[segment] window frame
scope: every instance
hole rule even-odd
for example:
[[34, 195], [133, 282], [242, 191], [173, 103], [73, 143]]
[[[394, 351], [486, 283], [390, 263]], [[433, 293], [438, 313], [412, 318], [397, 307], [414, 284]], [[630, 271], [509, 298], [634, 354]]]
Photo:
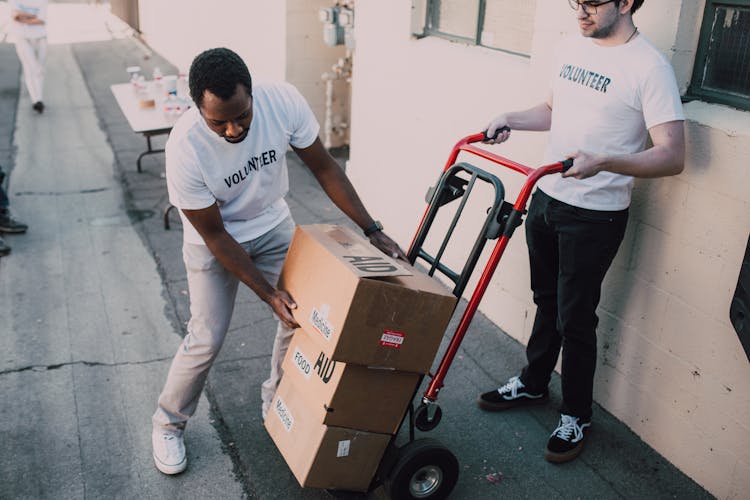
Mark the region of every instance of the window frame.
[[689, 100], [698, 100], [731, 106], [746, 111], [750, 110], [750, 97], [744, 97], [725, 92], [703, 88], [703, 82], [706, 68], [713, 25], [716, 9], [720, 7], [737, 7], [750, 8], [750, 0], [706, 0], [699, 36], [696, 55], [691, 76], [691, 82], [685, 97]]
[[425, 20], [423, 32], [423, 36], [432, 36], [445, 39], [456, 42], [468, 43], [491, 50], [495, 50], [529, 59], [531, 58], [531, 54], [526, 54], [510, 50], [492, 46], [485, 45], [481, 42], [484, 25], [487, 0], [478, 0], [478, 9], [477, 22], [475, 28], [475, 36], [472, 38], [444, 32], [440, 31], [439, 29], [433, 28], [432, 23], [434, 14], [437, 10], [435, 5], [441, 0], [426, 0]]

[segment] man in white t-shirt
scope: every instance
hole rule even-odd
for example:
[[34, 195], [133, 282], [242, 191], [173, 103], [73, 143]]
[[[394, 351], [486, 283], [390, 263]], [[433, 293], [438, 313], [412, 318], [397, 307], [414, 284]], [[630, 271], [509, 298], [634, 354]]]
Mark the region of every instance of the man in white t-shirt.
[[15, 45], [17, 54], [22, 65], [25, 84], [34, 110], [41, 114], [44, 110], [43, 97], [44, 74], [47, 49], [47, 42], [46, 19], [48, 0], [10, 0], [9, 4], [11, 15], [11, 21], [8, 32]]
[[290, 311], [296, 307], [292, 297], [276, 285], [295, 226], [284, 198], [289, 186], [285, 154], [290, 146], [311, 171], [331, 200], [360, 227], [375, 246], [392, 257], [407, 259], [398, 245], [382, 232], [382, 225], [369, 215], [344, 172], [323, 146], [318, 136], [319, 126], [306, 101], [292, 85], [285, 83], [253, 83], [246, 65], [236, 53], [224, 48], [206, 50], [195, 58], [189, 72], [190, 92], [196, 107], [187, 111], [174, 126], [166, 146], [166, 171], [170, 203], [179, 208], [184, 230], [183, 255], [188, 279], [191, 317], [186, 335], [173, 360], [153, 418], [152, 444], [155, 464], [165, 475], [183, 472], [187, 464], [183, 436], [185, 425], [195, 410], [209, 370], [223, 343], [231, 318], [239, 282], [244, 283], [272, 308], [279, 321], [272, 353], [270, 378], [262, 384], [262, 411], [264, 419], [281, 375], [281, 364], [294, 328], [298, 327]]
[[[631, 17], [644, 0], [568, 1], [576, 12], [582, 37], [575, 36], [560, 45], [549, 100], [527, 110], [501, 114], [489, 123], [487, 133], [493, 143], [507, 141], [511, 130], [550, 131], [546, 159], [550, 164], [568, 157], [575, 161], [567, 172], [542, 178], [530, 204], [525, 228], [531, 265], [531, 285], [537, 312], [527, 348], [527, 367], [501, 387], [480, 395], [478, 403], [483, 410], [495, 411], [547, 401], [550, 377], [562, 350], [561, 380], [563, 397], [560, 422], [549, 439], [545, 453], [546, 460], [557, 463], [573, 460], [582, 450], [586, 432], [591, 423], [593, 382], [597, 354], [596, 331], [601, 284], [624, 236], [634, 177], [651, 178], [678, 174], [683, 170], [684, 148], [683, 111], [672, 67], [660, 51], [639, 33]], [[649, 134], [654, 146], [644, 150]]]

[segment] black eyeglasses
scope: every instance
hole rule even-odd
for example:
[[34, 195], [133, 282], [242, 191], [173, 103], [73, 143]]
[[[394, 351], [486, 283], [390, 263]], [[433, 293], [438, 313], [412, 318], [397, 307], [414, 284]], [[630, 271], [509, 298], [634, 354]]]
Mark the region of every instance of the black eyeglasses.
[[617, 1], [618, 0], [592, 1], [568, 0], [570, 5], [573, 10], [577, 11], [580, 6], [587, 15], [593, 15], [597, 13], [597, 8], [600, 6]]

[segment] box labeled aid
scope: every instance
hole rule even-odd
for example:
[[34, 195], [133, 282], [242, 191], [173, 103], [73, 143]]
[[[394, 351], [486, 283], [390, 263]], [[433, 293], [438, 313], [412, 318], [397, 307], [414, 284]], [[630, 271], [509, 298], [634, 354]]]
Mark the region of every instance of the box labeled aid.
[[311, 334], [298, 329], [293, 336], [283, 364], [284, 378], [290, 381], [306, 400], [310, 412], [320, 422], [330, 426], [354, 428], [372, 432], [396, 434], [420, 378], [418, 373], [375, 368], [341, 362], [330, 359]]
[[371, 433], [366, 431], [330, 426], [320, 423], [317, 416], [310, 411], [309, 405], [298, 388], [294, 387], [288, 378], [283, 377], [265, 421], [265, 427], [294, 475], [302, 487], [307, 487], [356, 491], [367, 491], [391, 437], [386, 434]]
[[289, 292], [297, 304], [294, 316], [304, 330], [312, 334], [330, 359], [347, 363], [422, 373], [428, 373], [457, 300], [441, 283], [417, 269], [383, 254], [366, 239], [348, 228], [332, 225], [309, 225], [297, 227], [280, 279], [279, 287]]

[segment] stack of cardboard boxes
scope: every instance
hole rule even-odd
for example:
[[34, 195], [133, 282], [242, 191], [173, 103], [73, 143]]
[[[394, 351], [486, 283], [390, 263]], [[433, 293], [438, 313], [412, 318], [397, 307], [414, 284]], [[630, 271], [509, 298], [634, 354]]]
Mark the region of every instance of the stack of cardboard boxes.
[[366, 491], [392, 435], [396, 433], [422, 374], [429, 370], [455, 306], [456, 298], [434, 279], [411, 267], [384, 255], [359, 234], [341, 226], [313, 225], [297, 227], [278, 286], [291, 294], [298, 306], [293, 315], [302, 328], [295, 332], [283, 365], [284, 374], [265, 422], [266, 428], [300, 484], [309, 487]]

